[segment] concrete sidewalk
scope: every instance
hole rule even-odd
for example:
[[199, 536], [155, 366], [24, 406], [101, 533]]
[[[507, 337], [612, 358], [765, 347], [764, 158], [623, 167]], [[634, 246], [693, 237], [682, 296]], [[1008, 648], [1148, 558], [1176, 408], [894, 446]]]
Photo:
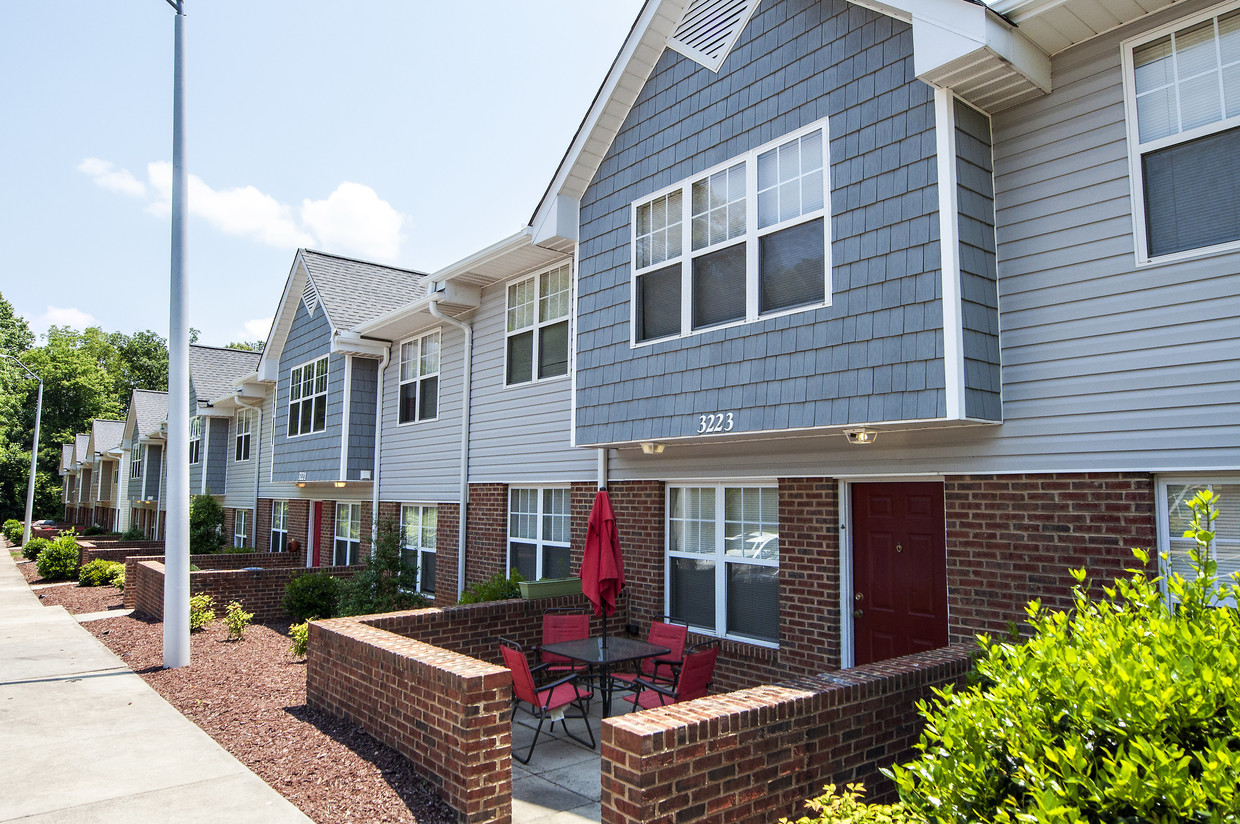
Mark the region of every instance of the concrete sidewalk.
[[6, 789], [0, 793], [0, 822], [131, 822], [171, 820], [215, 824], [307, 822], [311, 821], [150, 688], [61, 607], [42, 607], [4, 547], [0, 561], [0, 761], [3, 765]]

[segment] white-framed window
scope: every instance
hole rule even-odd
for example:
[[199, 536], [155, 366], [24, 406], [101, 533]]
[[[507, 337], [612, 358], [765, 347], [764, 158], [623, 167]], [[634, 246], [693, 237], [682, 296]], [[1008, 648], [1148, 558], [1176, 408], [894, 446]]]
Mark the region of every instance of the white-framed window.
[[568, 369], [569, 317], [571, 309], [572, 271], [570, 262], [510, 284], [507, 289], [506, 331], [506, 385], [512, 385], [567, 375]]
[[1123, 51], [1125, 96], [1137, 259], [1142, 262], [1240, 248], [1240, 4], [1231, 2], [1124, 42]]
[[291, 437], [325, 431], [328, 376], [328, 357], [324, 356], [315, 360], [291, 369], [288, 420], [288, 437]]
[[830, 303], [830, 249], [827, 187], [826, 120], [792, 133], [632, 204], [632, 256], [631, 345], [696, 333], [704, 330], [824, 306]]
[[400, 379], [398, 393], [398, 423], [403, 424], [437, 418], [441, 339], [441, 332], [437, 330], [400, 344]]
[[336, 507], [334, 551], [333, 556], [333, 565], [350, 565], [358, 563], [359, 559], [361, 527], [361, 503], [341, 503], [337, 502]]
[[509, 493], [508, 571], [515, 569], [527, 580], [568, 577], [570, 573], [570, 490], [566, 488], [522, 488], [512, 487]]
[[779, 639], [779, 536], [778, 489], [774, 486], [718, 486], [669, 486], [667, 494], [666, 565], [666, 613], [705, 634], [778, 645]]
[[249, 534], [250, 510], [239, 509], [235, 511], [233, 543], [233, 548], [244, 548], [248, 546]]
[[201, 446], [203, 425], [203, 421], [200, 416], [196, 416], [190, 419], [189, 446], [189, 464], [198, 464], [201, 459]]
[[270, 546], [270, 552], [286, 552], [288, 545], [288, 501], [273, 501], [271, 511]]
[[236, 462], [248, 461], [250, 456], [251, 436], [255, 414], [254, 410], [241, 410], [235, 417], [235, 443], [234, 458]]
[[[1211, 557], [1217, 562], [1217, 577], [1221, 583], [1235, 583], [1226, 579], [1240, 573], [1240, 476], [1239, 477], [1160, 478], [1158, 483], [1159, 527], [1159, 553], [1167, 559], [1160, 559], [1161, 573], [1165, 575], [1176, 573], [1190, 581], [1194, 576], [1188, 551], [1196, 546], [1195, 540], [1183, 537], [1191, 522], [1193, 513], [1187, 503], [1198, 491], [1209, 489], [1219, 496], [1216, 504], [1219, 514], [1214, 526], [1216, 536], [1209, 549]], [[1228, 605], [1236, 606], [1228, 599]]]
[[408, 563], [414, 565], [418, 572], [417, 591], [432, 597], [435, 593], [436, 571], [436, 551], [437, 507], [433, 505], [401, 505], [401, 517], [404, 552]]

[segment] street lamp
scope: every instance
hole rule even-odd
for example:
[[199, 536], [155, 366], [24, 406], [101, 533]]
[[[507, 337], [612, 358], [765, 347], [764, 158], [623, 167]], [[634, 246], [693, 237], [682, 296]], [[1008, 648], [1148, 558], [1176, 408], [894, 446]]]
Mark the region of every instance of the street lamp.
[[1, 353], [0, 357], [11, 360], [19, 366], [29, 375], [38, 381], [38, 391], [30, 473], [27, 493], [23, 539], [23, 546], [27, 544], [31, 537], [33, 503], [35, 490], [43, 390], [43, 382], [41, 378], [27, 367], [15, 356]]

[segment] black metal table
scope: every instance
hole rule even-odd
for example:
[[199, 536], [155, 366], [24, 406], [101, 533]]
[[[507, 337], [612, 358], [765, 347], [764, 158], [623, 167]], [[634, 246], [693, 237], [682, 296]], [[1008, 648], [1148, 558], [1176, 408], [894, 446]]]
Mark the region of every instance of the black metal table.
[[610, 716], [613, 686], [610, 674], [617, 665], [652, 657], [670, 654], [670, 648], [622, 636], [607, 636], [607, 645], [603, 647], [603, 637], [594, 637], [542, 645], [540, 649], [581, 663], [598, 672], [600, 677], [600, 688], [603, 698], [603, 717]]

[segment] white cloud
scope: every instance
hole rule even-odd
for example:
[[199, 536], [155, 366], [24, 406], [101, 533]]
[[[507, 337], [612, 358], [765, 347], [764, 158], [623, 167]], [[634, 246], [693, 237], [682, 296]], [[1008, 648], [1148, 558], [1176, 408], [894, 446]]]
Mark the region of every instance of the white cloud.
[[68, 326], [79, 331], [99, 323], [92, 315], [73, 307], [64, 308], [49, 305], [43, 314], [33, 319], [32, 326], [37, 332], [44, 333], [52, 326]]
[[243, 325], [243, 331], [242, 335], [244, 340], [265, 340], [271, 328], [274, 318], [269, 316], [265, 318], [258, 318], [245, 321]]
[[380, 260], [393, 260], [399, 256], [402, 237], [403, 216], [367, 185], [343, 181], [327, 199], [318, 201], [304, 200], [301, 207], [301, 220], [317, 237], [325, 250], [349, 252]]
[[126, 169], [117, 169], [113, 163], [96, 158], [85, 158], [76, 169], [92, 178], [95, 183], [103, 188], [121, 192], [130, 196], [141, 197], [146, 194], [146, 186]]

